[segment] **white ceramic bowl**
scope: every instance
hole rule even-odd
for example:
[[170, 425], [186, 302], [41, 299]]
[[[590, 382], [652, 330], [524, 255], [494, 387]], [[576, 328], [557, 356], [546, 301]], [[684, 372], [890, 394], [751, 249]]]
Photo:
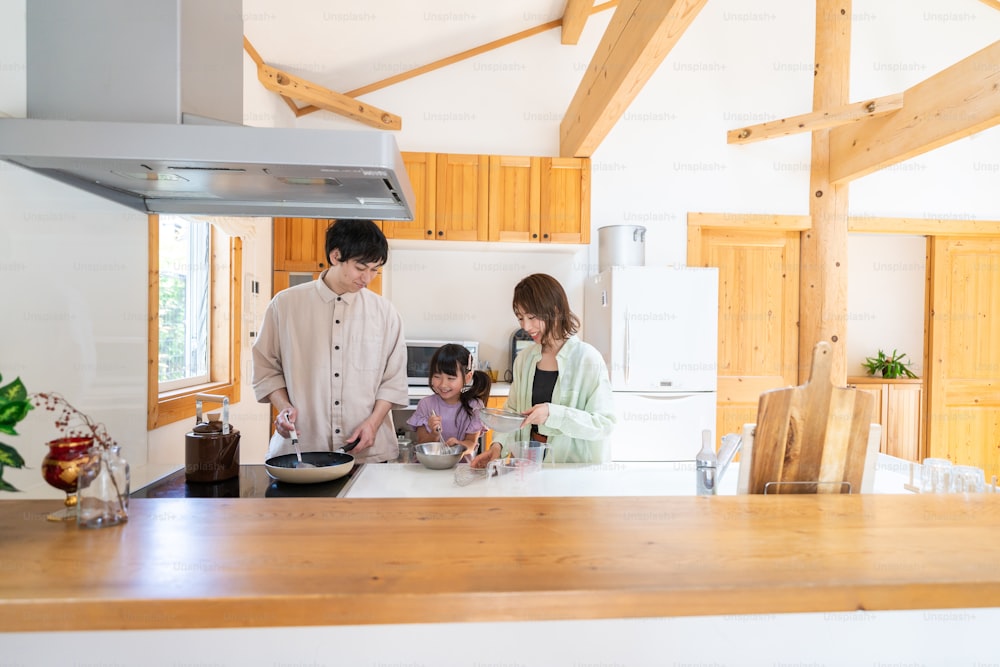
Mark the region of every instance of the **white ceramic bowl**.
[[506, 410], [493, 408], [481, 408], [478, 413], [480, 420], [484, 426], [499, 433], [507, 433], [515, 431], [519, 429], [524, 420], [524, 416], [518, 413]]

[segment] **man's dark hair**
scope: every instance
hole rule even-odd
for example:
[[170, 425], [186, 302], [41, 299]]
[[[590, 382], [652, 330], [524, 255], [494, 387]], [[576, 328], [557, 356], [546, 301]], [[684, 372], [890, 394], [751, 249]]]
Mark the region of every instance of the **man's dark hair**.
[[328, 260], [334, 248], [340, 251], [340, 261], [356, 260], [365, 264], [385, 264], [388, 256], [388, 246], [386, 238], [383, 233], [372, 220], [336, 220], [327, 228], [325, 248]]

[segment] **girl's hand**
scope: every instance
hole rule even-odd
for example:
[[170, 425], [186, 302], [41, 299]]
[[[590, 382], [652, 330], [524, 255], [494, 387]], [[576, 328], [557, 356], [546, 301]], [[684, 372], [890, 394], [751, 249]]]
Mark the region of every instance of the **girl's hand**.
[[500, 457], [501, 447], [498, 442], [491, 445], [489, 450], [480, 454], [472, 459], [469, 464], [471, 468], [486, 468], [490, 462]]
[[441, 432], [442, 428], [442, 419], [439, 415], [433, 414], [428, 418], [427, 427], [430, 432], [436, 434]]

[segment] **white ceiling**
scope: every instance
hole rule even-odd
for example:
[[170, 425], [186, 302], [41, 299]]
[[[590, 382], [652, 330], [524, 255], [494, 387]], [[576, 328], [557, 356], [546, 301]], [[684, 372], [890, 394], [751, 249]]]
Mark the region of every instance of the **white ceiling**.
[[[244, 0], [244, 32], [265, 62], [339, 92], [345, 92], [561, 17], [566, 0], [364, 0], [296, 0], [289, 2], [270, 0]], [[559, 43], [561, 31], [554, 29], [537, 38]], [[600, 20], [594, 30], [606, 23]]]

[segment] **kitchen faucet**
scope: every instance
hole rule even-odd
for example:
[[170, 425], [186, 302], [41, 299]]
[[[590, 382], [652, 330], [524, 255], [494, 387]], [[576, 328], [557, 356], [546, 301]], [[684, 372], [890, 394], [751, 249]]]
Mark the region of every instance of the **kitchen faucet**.
[[734, 434], [728, 434], [721, 439], [722, 446], [717, 454], [712, 440], [712, 431], [703, 429], [703, 445], [696, 457], [696, 495], [717, 495], [718, 487], [729, 465], [742, 444], [741, 436]]

